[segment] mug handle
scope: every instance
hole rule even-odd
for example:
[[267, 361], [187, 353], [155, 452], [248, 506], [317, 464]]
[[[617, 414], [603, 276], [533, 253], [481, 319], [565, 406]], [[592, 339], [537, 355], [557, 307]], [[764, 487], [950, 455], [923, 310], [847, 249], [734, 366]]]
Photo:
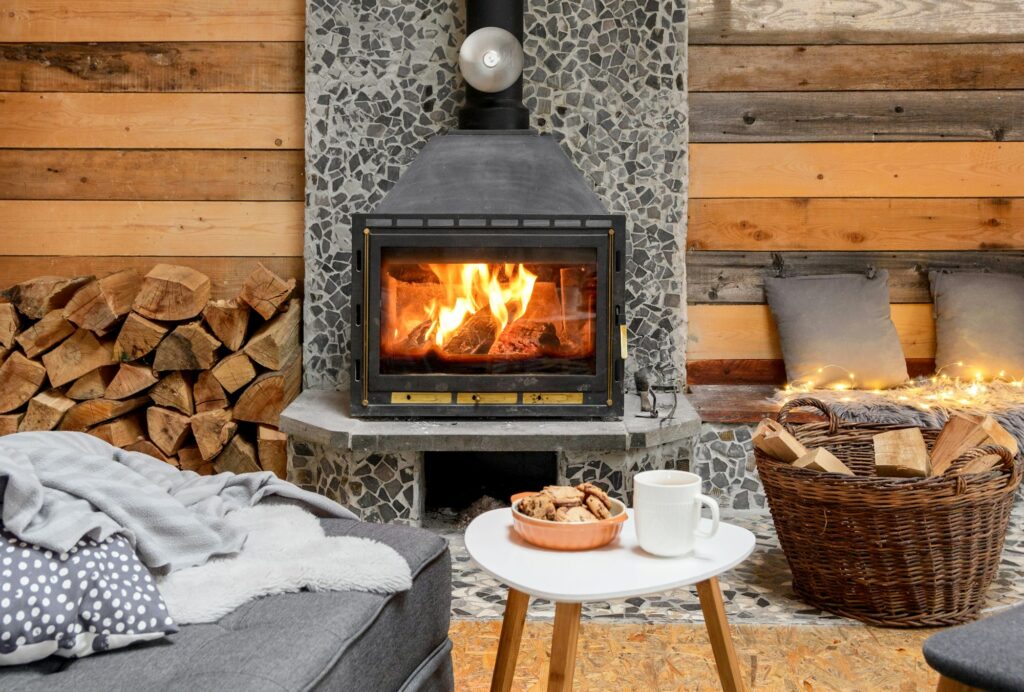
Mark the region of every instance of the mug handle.
[[[697, 502], [708, 507], [711, 513], [712, 523], [712, 527], [709, 532], [704, 532], [698, 529], [694, 531], [698, 537], [707, 538], [711, 538], [717, 533], [719, 526], [719, 507], [716, 501], [712, 498], [703, 494], [699, 494], [696, 498]], [[699, 521], [701, 512], [698, 504], [697, 512]]]

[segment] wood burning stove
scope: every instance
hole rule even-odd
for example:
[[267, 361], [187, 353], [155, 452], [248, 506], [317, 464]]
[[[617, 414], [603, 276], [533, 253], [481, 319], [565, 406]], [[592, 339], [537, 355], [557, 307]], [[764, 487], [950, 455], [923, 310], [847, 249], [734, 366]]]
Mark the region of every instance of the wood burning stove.
[[[625, 218], [608, 212], [553, 139], [527, 129], [519, 82], [495, 95], [469, 88], [458, 130], [433, 138], [374, 212], [352, 215], [352, 415], [366, 417], [621, 417], [623, 406], [623, 360], [626, 356], [624, 303]], [[522, 1], [470, 2], [467, 18], [470, 30], [497, 27], [522, 38]]]

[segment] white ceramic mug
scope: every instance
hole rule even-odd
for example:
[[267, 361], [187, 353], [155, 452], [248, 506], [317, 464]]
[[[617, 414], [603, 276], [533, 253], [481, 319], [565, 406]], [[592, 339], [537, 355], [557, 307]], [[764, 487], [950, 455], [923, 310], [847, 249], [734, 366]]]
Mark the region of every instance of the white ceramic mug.
[[[717, 533], [719, 522], [719, 506], [715, 500], [701, 493], [701, 478], [694, 473], [672, 470], [654, 470], [640, 473], [634, 476], [633, 504], [635, 527], [639, 544], [643, 550], [658, 556], [671, 557], [686, 555], [692, 551], [697, 537], [711, 538]], [[711, 513], [712, 526], [709, 532], [698, 531], [702, 505], [708, 507]]]

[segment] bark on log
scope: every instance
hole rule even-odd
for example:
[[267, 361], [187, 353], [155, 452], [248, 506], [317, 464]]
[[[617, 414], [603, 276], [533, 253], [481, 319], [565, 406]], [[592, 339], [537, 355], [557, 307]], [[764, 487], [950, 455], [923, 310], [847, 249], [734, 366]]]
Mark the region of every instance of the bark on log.
[[114, 346], [114, 359], [121, 362], [134, 361], [147, 355], [155, 349], [167, 333], [168, 329], [143, 317], [137, 313], [131, 312], [127, 317], [121, 328]]
[[16, 340], [28, 358], [36, 358], [55, 346], [75, 332], [75, 328], [73, 324], [64, 319], [62, 310], [54, 310], [49, 312], [18, 336]]
[[458, 328], [448, 342], [444, 345], [443, 350], [446, 354], [461, 355], [486, 354], [494, 343], [499, 334], [499, 324], [488, 308], [483, 308], [468, 319]]
[[105, 333], [119, 320], [128, 314], [140, 286], [140, 278], [134, 269], [126, 269], [88, 283], [76, 292], [64, 308], [64, 317], [81, 328], [101, 334]]
[[116, 365], [108, 365], [89, 372], [74, 381], [68, 389], [66, 393], [68, 397], [78, 401], [82, 401], [101, 398], [112, 380], [116, 376], [118, 368]]
[[147, 429], [149, 439], [163, 452], [167, 455], [174, 455], [182, 445], [190, 430], [190, 418], [170, 409], [154, 406], [150, 406], [146, 412]]
[[176, 410], [190, 417], [194, 411], [194, 404], [191, 377], [189, 373], [178, 371], [173, 371], [159, 380], [149, 393], [151, 398], [155, 404]]
[[145, 390], [153, 385], [159, 380], [150, 366], [125, 363], [121, 363], [117, 373], [105, 391], [104, 396], [109, 399], [122, 399], [127, 398]]
[[196, 413], [225, 408], [229, 405], [227, 397], [223, 389], [211, 371], [203, 371], [198, 376], [193, 390], [195, 409]]
[[202, 458], [206, 460], [211, 460], [218, 455], [235, 434], [238, 427], [232, 418], [231, 411], [224, 409], [215, 410], [196, 414], [191, 417], [191, 428]]
[[154, 369], [158, 371], [177, 370], [208, 370], [216, 363], [216, 351], [221, 343], [207, 332], [198, 321], [187, 324], [181, 325], [163, 339], [157, 348], [154, 358]]
[[246, 345], [244, 351], [253, 361], [271, 370], [278, 370], [299, 353], [299, 333], [301, 318], [301, 302], [294, 299], [289, 302], [286, 310], [261, 326]]
[[47, 391], [39, 393], [30, 400], [24, 417], [19, 426], [19, 431], [49, 431], [57, 427], [67, 412], [75, 405], [75, 401], [61, 393], [60, 389], [52, 389]]
[[0, 296], [9, 300], [23, 315], [33, 320], [40, 320], [50, 311], [63, 309], [75, 293], [83, 286], [93, 280], [93, 276], [83, 276], [72, 278], [48, 276], [42, 276], [18, 284], [0, 292]]
[[249, 319], [250, 307], [238, 299], [210, 301], [203, 311], [203, 316], [215, 336], [231, 351], [236, 351], [244, 345]]
[[281, 370], [264, 374], [256, 378], [239, 397], [234, 408], [234, 415], [237, 420], [260, 423], [276, 427], [278, 426], [280, 413], [298, 394], [301, 384], [301, 358], [296, 358]]
[[248, 356], [243, 352], [235, 352], [215, 365], [212, 369], [213, 375], [224, 389], [229, 393], [233, 393], [242, 388], [256, 377], [256, 371]]
[[214, 469], [219, 473], [223, 472], [242, 473], [257, 472], [262, 471], [256, 460], [256, 451], [253, 445], [240, 435], [235, 435], [213, 462]]
[[0, 413], [5, 413], [13, 411], [28, 402], [39, 390], [47, 374], [47, 369], [43, 365], [24, 357], [20, 352], [13, 352], [0, 366]]
[[0, 303], [0, 346], [9, 349], [13, 347], [20, 328], [20, 321], [16, 310], [13, 304], [9, 303]]
[[280, 479], [287, 479], [287, 434], [281, 432], [270, 426], [260, 425], [258, 429], [257, 444], [259, 463], [264, 470], [274, 472]]
[[58, 427], [62, 430], [83, 432], [100, 423], [122, 416], [148, 404], [150, 400], [147, 395], [124, 400], [94, 399], [78, 403], [67, 412]]
[[244, 283], [240, 296], [241, 300], [248, 304], [265, 319], [270, 319], [290, 297], [295, 287], [295, 279], [291, 278], [286, 281], [260, 263], [247, 278]]
[[146, 276], [133, 306], [135, 311], [150, 319], [179, 321], [194, 318], [202, 312], [210, 297], [210, 278], [192, 268], [178, 265], [158, 264]]
[[134, 413], [99, 425], [88, 430], [88, 433], [105, 441], [112, 445], [122, 448], [145, 439], [145, 434], [141, 420], [141, 414]]

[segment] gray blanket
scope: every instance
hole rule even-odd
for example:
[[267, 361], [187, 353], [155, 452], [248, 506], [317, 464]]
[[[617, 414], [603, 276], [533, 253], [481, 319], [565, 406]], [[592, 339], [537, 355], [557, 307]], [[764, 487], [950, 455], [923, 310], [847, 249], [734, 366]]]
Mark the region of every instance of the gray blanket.
[[280, 480], [271, 472], [206, 476], [177, 469], [148, 455], [121, 450], [85, 433], [59, 432], [30, 432], [0, 438], [0, 524], [22, 540], [64, 553], [86, 536], [98, 541], [119, 532], [131, 541], [142, 561], [154, 572], [165, 573], [204, 563], [212, 556], [236, 553], [243, 545], [247, 533], [224, 520], [229, 512], [256, 504], [265, 497], [275, 496], [302, 504], [319, 516], [355, 517], [339, 504]]

